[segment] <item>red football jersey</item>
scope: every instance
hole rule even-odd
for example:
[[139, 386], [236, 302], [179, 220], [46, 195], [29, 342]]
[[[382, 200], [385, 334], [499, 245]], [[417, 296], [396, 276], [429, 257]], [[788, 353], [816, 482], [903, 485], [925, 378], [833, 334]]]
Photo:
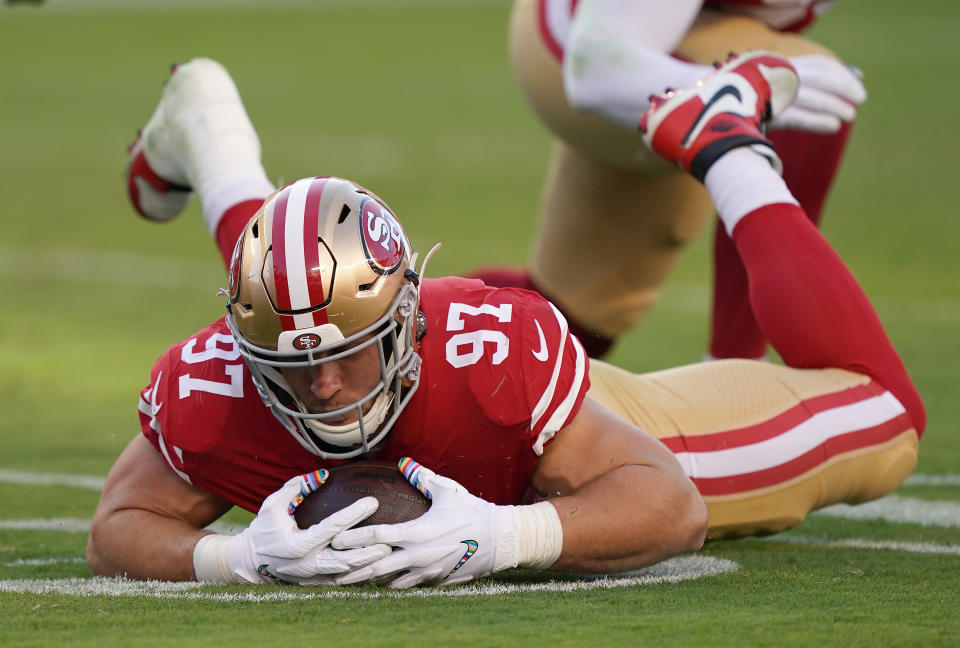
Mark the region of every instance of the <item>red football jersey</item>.
[[[421, 309], [428, 321], [419, 352], [423, 360], [419, 386], [376, 456], [388, 460], [408, 456], [464, 485], [471, 493], [498, 504], [517, 503], [525, 493], [535, 464], [545, 445], [576, 416], [589, 386], [588, 359], [557, 309], [537, 294], [521, 290], [489, 288], [477, 280], [448, 278], [422, 281]], [[345, 463], [321, 459], [301, 446], [263, 403], [223, 318], [169, 349], [152, 368], [151, 383], [141, 393], [139, 408], [143, 434], [158, 449], [171, 469], [187, 482], [251, 511], [257, 511], [263, 499], [291, 477], [321, 467]]]

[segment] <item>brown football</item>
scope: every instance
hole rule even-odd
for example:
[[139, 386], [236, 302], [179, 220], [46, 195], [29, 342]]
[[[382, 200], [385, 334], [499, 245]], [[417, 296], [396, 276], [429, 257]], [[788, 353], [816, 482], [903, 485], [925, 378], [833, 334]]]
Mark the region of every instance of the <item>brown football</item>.
[[426, 512], [431, 503], [406, 480], [398, 469], [396, 462], [371, 460], [349, 462], [329, 469], [329, 479], [316, 491], [305, 498], [295, 511], [294, 516], [299, 528], [306, 528], [366, 496], [376, 497], [380, 504], [376, 512], [368, 518], [358, 523], [355, 527], [377, 524], [393, 524], [414, 519]]

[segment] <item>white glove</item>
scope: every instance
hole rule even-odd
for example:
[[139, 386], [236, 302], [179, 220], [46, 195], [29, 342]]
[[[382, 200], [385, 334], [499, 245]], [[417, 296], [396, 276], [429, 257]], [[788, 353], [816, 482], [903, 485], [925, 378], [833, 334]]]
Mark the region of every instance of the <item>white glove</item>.
[[[457, 584], [517, 566], [547, 567], [555, 562], [562, 548], [562, 530], [555, 509], [547, 502], [529, 506], [505, 506], [493, 504], [472, 495], [459, 483], [437, 474], [409, 458], [403, 458], [399, 465], [405, 477], [432, 502], [428, 511], [417, 519], [400, 524], [371, 526], [343, 531], [334, 538], [333, 546], [338, 549], [356, 548], [384, 543], [397, 548], [392, 554], [370, 565], [335, 578], [338, 585], [343, 585], [378, 580], [403, 571], [388, 584], [391, 588], [400, 589], [422, 584]], [[518, 525], [524, 530], [518, 534]]]
[[342, 551], [329, 548], [331, 539], [337, 534], [371, 515], [380, 503], [373, 497], [365, 497], [304, 530], [299, 529], [293, 514], [305, 497], [319, 488], [328, 477], [328, 471], [323, 469], [291, 479], [264, 501], [257, 516], [243, 532], [234, 536], [208, 535], [200, 539], [194, 551], [194, 566], [197, 581], [248, 583], [282, 582], [303, 585], [334, 585], [334, 575], [344, 574], [384, 558], [391, 553], [391, 547], [382, 544]]
[[856, 118], [857, 107], [866, 101], [867, 93], [861, 81], [862, 73], [857, 69], [846, 65], [829, 56], [813, 54], [788, 58], [798, 74], [799, 85], [796, 100], [769, 123], [768, 129], [794, 129], [826, 134], [838, 132], [844, 122], [851, 122]]

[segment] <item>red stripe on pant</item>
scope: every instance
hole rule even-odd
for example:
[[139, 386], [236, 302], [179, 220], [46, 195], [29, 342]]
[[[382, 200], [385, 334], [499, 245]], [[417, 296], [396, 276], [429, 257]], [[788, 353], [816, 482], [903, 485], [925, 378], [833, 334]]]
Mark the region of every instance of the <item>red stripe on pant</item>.
[[792, 429], [808, 420], [818, 413], [863, 401], [883, 393], [884, 389], [875, 383], [871, 383], [808, 399], [761, 423], [705, 435], [668, 437], [660, 439], [673, 453], [690, 452], [708, 452], [746, 446], [771, 439]]
[[910, 418], [906, 413], [882, 424], [831, 438], [800, 456], [771, 468], [718, 478], [691, 478], [702, 496], [713, 496], [737, 494], [778, 485], [800, 476], [814, 469], [835, 457], [858, 450], [883, 444], [905, 431], [913, 427]]

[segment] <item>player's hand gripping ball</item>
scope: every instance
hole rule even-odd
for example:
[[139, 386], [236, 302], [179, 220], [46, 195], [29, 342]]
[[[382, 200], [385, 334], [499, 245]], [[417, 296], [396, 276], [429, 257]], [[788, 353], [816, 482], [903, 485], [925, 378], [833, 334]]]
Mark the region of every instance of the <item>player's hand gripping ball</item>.
[[355, 527], [406, 522], [417, 518], [428, 510], [430, 502], [404, 478], [393, 461], [366, 460], [352, 462], [329, 469], [329, 476], [323, 487], [308, 495], [296, 509], [294, 516], [299, 528], [305, 529], [366, 496], [373, 496], [380, 502], [376, 513], [358, 523]]

